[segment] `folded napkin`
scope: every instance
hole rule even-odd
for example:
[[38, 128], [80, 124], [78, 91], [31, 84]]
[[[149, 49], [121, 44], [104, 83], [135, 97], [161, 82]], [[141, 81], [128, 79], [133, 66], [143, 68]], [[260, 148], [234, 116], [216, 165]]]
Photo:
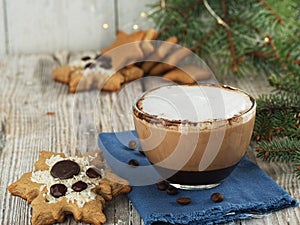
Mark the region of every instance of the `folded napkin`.
[[[104, 156], [114, 172], [123, 177], [129, 180], [132, 186], [132, 191], [127, 195], [142, 218], [145, 225], [166, 223], [173, 224], [187, 224], [191, 225], [208, 224], [214, 224], [233, 221], [237, 219], [243, 219], [256, 218], [268, 213], [288, 207], [296, 207], [299, 203], [269, 177], [255, 164], [244, 157], [229, 177], [220, 185], [212, 189], [196, 191], [179, 190], [178, 195], [169, 195], [164, 191], [160, 191], [154, 183], [160, 178], [147, 159], [138, 151], [131, 150], [127, 147], [130, 140], [137, 140], [135, 131], [125, 131], [127, 132], [107, 133], [101, 133], [98, 140], [99, 146], [104, 152]], [[212, 202], [209, 197], [216, 192], [221, 192], [224, 196], [224, 200], [218, 203]], [[188, 197], [192, 199], [191, 203], [187, 205], [180, 205], [175, 200], [180, 197]], [[127, 164], [132, 159], [137, 160], [140, 166], [131, 166]]]

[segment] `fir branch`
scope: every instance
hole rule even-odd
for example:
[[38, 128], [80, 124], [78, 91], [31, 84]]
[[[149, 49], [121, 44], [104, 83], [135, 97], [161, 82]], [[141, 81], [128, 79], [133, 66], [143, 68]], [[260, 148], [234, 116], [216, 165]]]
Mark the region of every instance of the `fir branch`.
[[273, 94], [261, 95], [257, 100], [257, 113], [273, 113], [281, 111], [282, 112], [283, 111], [288, 112], [286, 111], [300, 112], [300, 97], [298, 94], [294, 93], [282, 92], [278, 92], [280, 93]]
[[290, 162], [294, 162], [296, 161], [296, 157], [300, 152], [300, 142], [299, 138], [292, 138], [284, 137], [286, 138], [275, 139], [270, 142], [268, 141], [264, 141], [258, 142], [257, 155], [258, 158], [262, 158], [263, 160], [272, 161]]
[[271, 7], [263, 0], [258, 0], [258, 2], [260, 2], [266, 9], [270, 11], [275, 18], [279, 24], [283, 24], [283, 21], [278, 14], [274, 11], [272, 7]]
[[200, 53], [202, 49], [201, 47], [206, 44], [207, 41], [209, 41], [209, 39], [213, 37], [213, 36], [217, 31], [220, 27], [219, 23], [218, 25], [217, 23], [197, 44], [193, 47], [192, 51]]
[[276, 87], [276, 89], [280, 91], [284, 91], [295, 94], [300, 95], [300, 76], [297, 77], [296, 75], [295, 77], [284, 75], [286, 74], [281, 74], [278, 76], [277, 76], [274, 74], [273, 74], [269, 77], [269, 81], [271, 85]]
[[287, 136], [292, 137], [300, 136], [299, 122], [300, 118], [300, 96], [297, 94], [284, 92], [280, 92], [276, 94], [262, 95], [257, 100], [257, 112], [255, 125], [254, 129], [253, 136], [255, 140], [271, 140], [275, 137], [283, 137]]
[[239, 18], [235, 17], [231, 17], [230, 20], [230, 22], [235, 22], [247, 27], [248, 28], [254, 31], [255, 33], [260, 34], [261, 34], [261, 31], [256, 27], [251, 24], [247, 23], [249, 22], [244, 21]]
[[[160, 38], [164, 39], [175, 34], [180, 41], [180, 44], [193, 50], [206, 61], [216, 55], [224, 60], [223, 66], [228, 66], [234, 73], [244, 75], [241, 71], [246, 67], [253, 68], [258, 67], [268, 74], [272, 73], [279, 74], [283, 72], [295, 75], [299, 69], [300, 58], [294, 58], [295, 51], [293, 47], [299, 38], [296, 38], [295, 34], [299, 34], [299, 29], [296, 23], [296, 16], [298, 15], [293, 8], [297, 8], [297, 4], [296, 0], [290, 0], [290, 3], [278, 3], [273, 0], [251, 0], [246, 3], [239, 0], [234, 1], [212, 0], [192, 0], [188, 1], [180, 0], [169, 0], [164, 2], [162, 7], [159, 3], [151, 6], [155, 11], [149, 15], [157, 25], [162, 34]], [[281, 10], [283, 6], [288, 7], [288, 10]], [[281, 16], [287, 11], [288, 15]], [[273, 5], [278, 6], [275, 11]], [[281, 13], [275, 12], [279, 9]], [[219, 28], [224, 26], [224, 30]], [[294, 38], [286, 39], [290, 36]], [[291, 55], [288, 51], [293, 51]], [[259, 56], [261, 60], [256, 60]], [[220, 67], [220, 71], [225, 70]], [[280, 23], [284, 21], [284, 25]], [[259, 65], [255, 64], [259, 61]]]
[[268, 47], [269, 45], [273, 51], [274, 56], [283, 70], [290, 74], [290, 75], [295, 76], [293, 72], [289, 70], [289, 69], [286, 64], [282, 61], [279, 53], [276, 46], [273, 41], [273, 39], [270, 35], [266, 35], [265, 39], [265, 43]]

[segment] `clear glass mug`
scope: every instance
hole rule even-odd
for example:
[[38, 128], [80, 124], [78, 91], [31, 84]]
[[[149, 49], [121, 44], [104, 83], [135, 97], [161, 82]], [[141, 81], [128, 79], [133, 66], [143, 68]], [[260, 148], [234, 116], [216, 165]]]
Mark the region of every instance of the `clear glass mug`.
[[143, 94], [133, 105], [133, 115], [135, 128], [143, 150], [146, 156], [163, 179], [167, 180], [170, 184], [178, 188], [185, 189], [205, 189], [217, 186], [227, 177], [228, 177], [245, 154], [251, 138], [254, 125], [256, 109], [256, 102], [250, 95], [241, 90], [229, 86], [225, 86], [201, 84], [193, 85], [179, 85], [163, 86], [149, 91]]

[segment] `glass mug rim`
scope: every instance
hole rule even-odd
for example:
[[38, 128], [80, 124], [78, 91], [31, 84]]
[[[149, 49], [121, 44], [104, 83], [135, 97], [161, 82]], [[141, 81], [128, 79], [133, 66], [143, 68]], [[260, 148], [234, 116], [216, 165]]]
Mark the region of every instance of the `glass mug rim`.
[[[155, 88], [147, 91], [137, 98], [136, 98], [132, 107], [133, 112], [134, 116], [140, 119], [144, 120], [149, 123], [152, 124], [171, 127], [177, 127], [183, 125], [185, 125], [196, 128], [197, 130], [208, 129], [217, 129], [224, 126], [228, 124], [232, 125], [236, 123], [240, 124], [239, 118], [248, 118], [248, 120], [243, 121], [243, 123], [248, 121], [255, 115], [256, 107], [256, 102], [254, 98], [249, 94], [243, 90], [229, 85], [225, 85], [203, 84], [181, 84], [183, 85], [175, 84], [170, 85], [166, 85]], [[173, 86], [203, 86], [210, 87], [219, 88], [227, 90], [230, 90], [242, 93], [249, 97], [252, 104], [246, 111], [238, 115], [229, 118], [225, 118], [211, 119], [197, 122], [185, 120], [174, 120], [165, 118], [161, 118], [143, 111], [138, 106], [138, 102], [142, 99], [148, 94], [159, 89]]]

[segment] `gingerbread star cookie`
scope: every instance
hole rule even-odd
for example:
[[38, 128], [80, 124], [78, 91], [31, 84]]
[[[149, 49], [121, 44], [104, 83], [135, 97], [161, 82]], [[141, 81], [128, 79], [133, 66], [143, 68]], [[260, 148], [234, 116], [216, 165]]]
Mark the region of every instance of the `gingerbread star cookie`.
[[201, 68], [198, 66], [194, 64], [188, 64], [190, 65], [185, 65], [179, 68], [176, 68], [168, 72], [163, 75], [163, 78], [181, 84], [192, 84], [198, 81], [202, 81], [210, 79], [212, 76], [211, 72], [208, 70]]
[[[133, 65], [127, 66], [117, 71], [113, 66], [113, 60], [109, 55], [96, 54], [95, 56], [89, 55], [84, 56], [80, 59], [72, 61], [69, 65], [65, 65], [57, 68], [52, 72], [53, 78], [55, 81], [67, 84], [69, 85], [69, 92], [73, 93], [81, 91], [88, 91], [94, 88], [98, 88], [99, 90], [110, 91], [115, 91], [119, 90], [124, 82], [128, 82], [139, 78], [143, 76], [143, 70]], [[116, 58], [115, 61], [119, 61]]]
[[[67, 65], [62, 66], [53, 70], [52, 74], [55, 81], [61, 82], [69, 85], [69, 92], [74, 93], [80, 91], [88, 91], [94, 88], [104, 91], [116, 91], [120, 90], [123, 84], [140, 78], [146, 75], [159, 76], [177, 83], [192, 83], [210, 76], [206, 71], [196, 66], [189, 66], [188, 57], [192, 56], [192, 51], [177, 44], [179, 40], [174, 36], [168, 38], [164, 41], [157, 40], [159, 33], [153, 29], [135, 31], [129, 34], [123, 31], [119, 30], [114, 42], [109, 46], [105, 48], [99, 53], [93, 56], [89, 55], [82, 57], [80, 60], [74, 61]], [[188, 68], [180, 69], [183, 65]]]
[[23, 174], [20, 179], [13, 183], [8, 188], [12, 195], [20, 197], [26, 200], [31, 204], [33, 209], [32, 222], [33, 225], [47, 225], [65, 221], [66, 216], [70, 214], [78, 221], [99, 225], [105, 223], [106, 218], [103, 212], [105, 201], [109, 201], [119, 195], [130, 191], [130, 187], [127, 181], [119, 177], [111, 172], [106, 170], [101, 152], [96, 152], [92, 155], [84, 156], [66, 157], [64, 154], [45, 151], [42, 151], [38, 160], [35, 164], [34, 171]]

